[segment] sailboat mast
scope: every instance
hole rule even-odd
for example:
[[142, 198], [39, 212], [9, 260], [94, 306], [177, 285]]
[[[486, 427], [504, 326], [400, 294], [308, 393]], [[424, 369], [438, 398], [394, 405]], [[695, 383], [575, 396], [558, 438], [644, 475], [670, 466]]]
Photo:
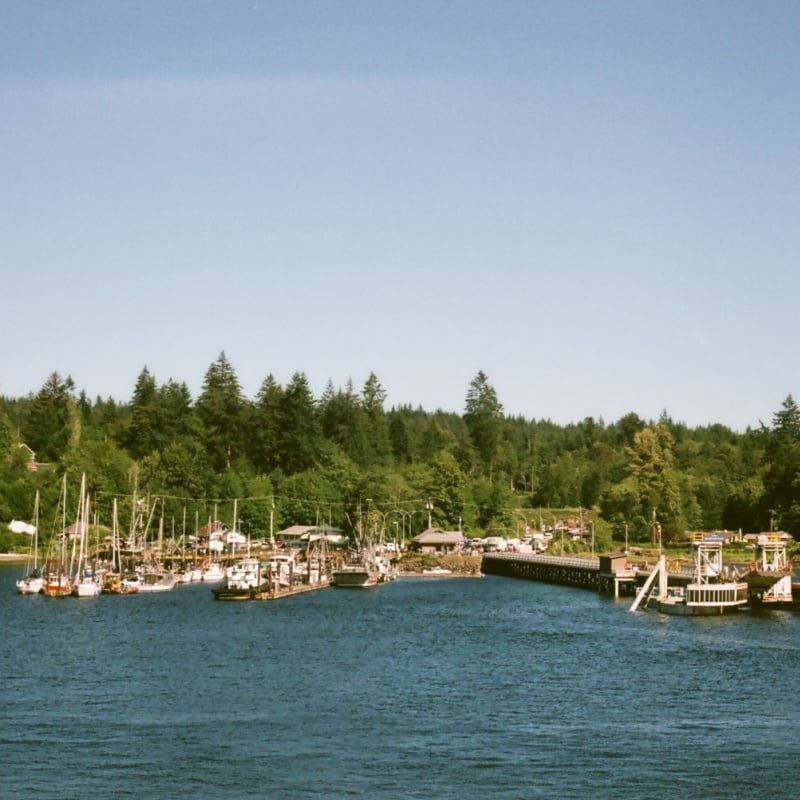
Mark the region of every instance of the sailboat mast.
[[38, 546], [39, 510], [40, 494], [38, 488], [35, 493], [34, 514], [34, 550], [33, 569], [36, 570], [38, 566]]

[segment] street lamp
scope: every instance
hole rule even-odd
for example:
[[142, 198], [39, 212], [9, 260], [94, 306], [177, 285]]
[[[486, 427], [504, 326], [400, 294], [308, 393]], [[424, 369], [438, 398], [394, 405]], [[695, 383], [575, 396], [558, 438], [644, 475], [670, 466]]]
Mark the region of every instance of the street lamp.
[[434, 505], [432, 499], [429, 497], [426, 503], [426, 508], [428, 512], [428, 528], [430, 529], [432, 526], [432, 512]]

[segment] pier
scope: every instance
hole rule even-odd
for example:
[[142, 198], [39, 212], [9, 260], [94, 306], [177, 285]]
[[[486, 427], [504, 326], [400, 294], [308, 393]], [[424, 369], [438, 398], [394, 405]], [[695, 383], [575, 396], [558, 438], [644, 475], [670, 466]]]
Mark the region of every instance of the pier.
[[[626, 553], [613, 553], [596, 557], [569, 557], [519, 553], [493, 553], [482, 556], [481, 570], [482, 574], [519, 578], [597, 591], [617, 597], [635, 595], [637, 587], [643, 583], [651, 573], [650, 569], [637, 568], [629, 564]], [[669, 573], [669, 583], [675, 585], [686, 584], [691, 578], [691, 574], [685, 571], [675, 571]]]
[[561, 557], [531, 554], [507, 553], [492, 553], [483, 556], [481, 566], [482, 574], [519, 578], [587, 589], [598, 590], [600, 585], [600, 558]]

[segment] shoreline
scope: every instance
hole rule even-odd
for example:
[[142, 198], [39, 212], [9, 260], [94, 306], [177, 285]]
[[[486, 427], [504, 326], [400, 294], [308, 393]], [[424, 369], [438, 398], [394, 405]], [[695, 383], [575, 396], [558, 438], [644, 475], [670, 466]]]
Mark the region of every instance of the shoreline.
[[0, 562], [11, 563], [23, 563], [27, 560], [28, 556], [23, 554], [13, 553], [0, 553]]

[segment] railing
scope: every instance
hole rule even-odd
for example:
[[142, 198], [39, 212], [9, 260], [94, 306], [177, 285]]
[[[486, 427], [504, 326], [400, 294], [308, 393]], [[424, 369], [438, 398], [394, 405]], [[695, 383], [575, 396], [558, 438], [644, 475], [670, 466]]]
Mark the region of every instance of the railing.
[[599, 558], [595, 557], [586, 558], [542, 555], [537, 554], [519, 553], [504, 553], [486, 553], [483, 558], [494, 558], [506, 560], [524, 561], [555, 566], [563, 566], [573, 568], [580, 568], [594, 570], [599, 570]]

